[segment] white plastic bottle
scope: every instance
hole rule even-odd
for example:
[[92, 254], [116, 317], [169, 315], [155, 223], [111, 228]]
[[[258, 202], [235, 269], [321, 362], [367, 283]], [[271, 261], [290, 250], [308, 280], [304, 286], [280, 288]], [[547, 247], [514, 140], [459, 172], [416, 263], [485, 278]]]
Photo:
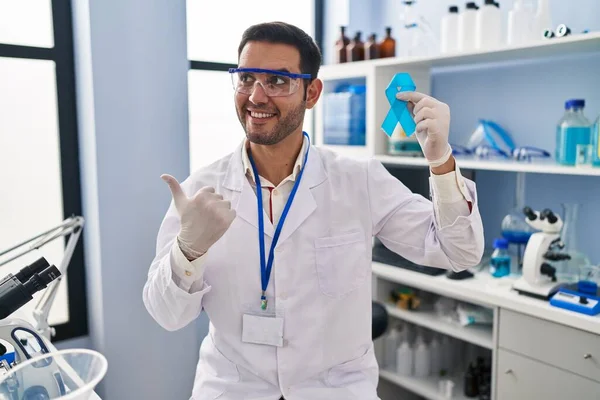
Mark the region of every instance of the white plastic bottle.
[[541, 40], [544, 38], [543, 34], [546, 29], [553, 30], [552, 19], [548, 0], [538, 0], [537, 10], [533, 20], [532, 31], [532, 37], [536, 40]]
[[413, 366], [414, 352], [409, 343], [408, 340], [404, 339], [398, 348], [396, 354], [396, 372], [400, 375], [409, 376], [413, 374]]
[[459, 7], [454, 5], [449, 7], [448, 13], [441, 19], [440, 34], [440, 49], [441, 53], [452, 53], [458, 51], [459, 48], [458, 43], [458, 35]]
[[475, 35], [476, 31], [475, 26], [478, 7], [474, 2], [468, 2], [465, 9], [459, 14], [458, 23], [458, 37], [459, 51], [464, 52], [470, 52], [475, 50]]
[[399, 328], [395, 325], [385, 337], [383, 346], [384, 348], [384, 367], [387, 369], [392, 370], [396, 369], [396, 352], [398, 347], [399, 339]]
[[502, 13], [499, 7], [499, 4], [492, 0], [485, 0], [484, 5], [476, 12], [475, 45], [476, 49], [485, 51], [496, 49], [502, 45], [504, 36], [502, 28]]
[[416, 340], [414, 348], [414, 376], [419, 377], [428, 377], [431, 373], [431, 359], [430, 350], [423, 338], [422, 334], [419, 334]]
[[440, 376], [440, 374], [442, 363], [441, 345], [438, 339], [438, 335], [434, 335], [429, 345], [430, 356], [431, 360], [430, 362], [431, 368], [431, 372], [433, 376], [438, 377]]
[[512, 10], [509, 11], [507, 25], [507, 45], [520, 45], [528, 43], [532, 40], [532, 34], [533, 14], [531, 10], [525, 7], [524, 0], [515, 0]]

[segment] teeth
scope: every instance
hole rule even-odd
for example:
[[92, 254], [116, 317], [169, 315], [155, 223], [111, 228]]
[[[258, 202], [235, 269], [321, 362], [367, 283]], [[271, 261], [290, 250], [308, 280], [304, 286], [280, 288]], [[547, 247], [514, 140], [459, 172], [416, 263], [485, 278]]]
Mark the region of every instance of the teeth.
[[255, 118], [268, 118], [273, 116], [276, 114], [268, 114], [264, 113], [250, 112], [251, 116]]

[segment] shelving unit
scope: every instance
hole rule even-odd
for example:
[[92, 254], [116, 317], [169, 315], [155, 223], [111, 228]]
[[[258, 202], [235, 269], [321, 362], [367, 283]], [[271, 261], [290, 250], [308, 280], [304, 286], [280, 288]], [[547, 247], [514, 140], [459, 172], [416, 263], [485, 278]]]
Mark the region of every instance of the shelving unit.
[[[389, 370], [381, 369], [380, 372], [380, 377], [385, 379], [409, 390], [412, 392], [429, 400], [448, 400], [440, 394], [438, 384], [438, 378], [418, 378], [410, 376], [403, 376]], [[454, 400], [470, 400], [466, 396], [462, 395], [462, 385], [456, 385], [453, 390], [454, 394], [452, 398]]]
[[[549, 162], [530, 162], [507, 160], [482, 160], [457, 156], [456, 159], [461, 169], [469, 169], [495, 171], [550, 174], [563, 175], [596, 176], [600, 176], [600, 167], [595, 167], [566, 166], [558, 164], [553, 161]], [[381, 155], [375, 155], [374, 158], [384, 163], [382, 164], [421, 167], [428, 167], [427, 161], [421, 157], [412, 157]]]
[[[347, 146], [325, 145], [323, 127], [324, 117], [323, 102], [318, 102], [315, 108], [315, 144], [322, 147], [330, 148], [340, 154], [357, 159], [368, 159], [374, 157], [385, 163], [399, 165], [421, 167], [426, 166], [425, 160], [421, 158], [387, 156], [387, 136], [381, 131], [380, 127], [390, 107], [383, 92], [395, 73], [406, 72], [410, 74], [419, 92], [430, 94], [432, 69], [447, 68], [468, 69], [475, 65], [506, 63], [517, 63], [586, 54], [600, 53], [600, 31], [591, 33], [571, 35], [566, 37], [534, 42], [530, 44], [518, 46], [506, 46], [493, 51], [481, 51], [447, 54], [431, 57], [398, 57], [322, 66], [319, 76], [324, 82], [324, 93], [335, 91], [336, 84], [351, 80], [360, 81], [366, 84], [367, 109], [366, 114], [366, 144], [362, 146]], [[540, 162], [486, 161], [471, 159], [461, 159], [461, 168], [469, 169], [569, 175], [600, 176], [600, 168], [583, 168], [562, 166], [555, 163]]]
[[446, 321], [438, 317], [434, 312], [428, 311], [410, 311], [398, 308], [391, 304], [386, 304], [386, 308], [389, 315], [395, 318], [412, 323], [467, 342], [489, 349], [493, 349], [493, 332], [491, 326], [481, 326], [477, 325], [465, 327]]

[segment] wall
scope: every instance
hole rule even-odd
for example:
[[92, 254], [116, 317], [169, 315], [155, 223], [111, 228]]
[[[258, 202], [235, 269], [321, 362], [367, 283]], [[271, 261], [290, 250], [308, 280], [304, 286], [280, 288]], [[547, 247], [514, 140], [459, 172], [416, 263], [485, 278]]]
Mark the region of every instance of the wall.
[[[104, 399], [182, 399], [190, 397], [199, 346], [197, 327], [193, 325], [174, 333], [163, 330], [149, 317], [142, 302], [142, 290], [153, 255], [157, 230], [170, 201], [170, 192], [159, 175], [167, 172], [182, 180], [189, 174], [189, 160], [187, 90], [186, 18], [184, 0], [108, 2], [100, 0], [73, 1], [79, 130], [85, 219], [84, 242], [86, 252], [90, 326], [89, 345], [103, 353], [109, 361], [108, 373], [99, 391]], [[85, 341], [70, 344], [88, 345]]]
[[[600, 48], [598, 54], [566, 58], [558, 57], [534, 63], [491, 64], [464, 68], [433, 69], [431, 94], [450, 105], [452, 111], [451, 142], [464, 144], [477, 123], [477, 118], [487, 118], [498, 122], [512, 133], [518, 145], [530, 145], [554, 151], [555, 125], [564, 111], [564, 100], [575, 97], [586, 99], [586, 116], [593, 121], [600, 113], [600, 73]], [[551, 208], [560, 211], [562, 202], [580, 202], [580, 217], [578, 223], [578, 239], [581, 250], [591, 257], [592, 262], [600, 263], [600, 249], [596, 243], [594, 231], [600, 222], [600, 211], [596, 205], [600, 190], [597, 177], [554, 176], [529, 173], [526, 177], [526, 203], [535, 208]], [[325, 39], [325, 60], [331, 62], [333, 44], [338, 34], [338, 22], [344, 22], [335, 12], [335, 2], [344, 2], [348, 8], [349, 35], [357, 30], [382, 32], [385, 26], [393, 26], [393, 35], [397, 40], [397, 53], [401, 54], [404, 36], [400, 30], [401, 5], [399, 0], [380, 0], [373, 2], [362, 0], [328, 0], [326, 7], [326, 18], [331, 17], [337, 23], [326, 26]], [[503, 217], [512, 207], [514, 200], [515, 173], [478, 171], [476, 176], [480, 198], [480, 205], [488, 246], [500, 233], [500, 224]], [[559, 0], [549, 0], [554, 26], [564, 22], [576, 33], [585, 29], [600, 30], [600, 2], [593, 0], [579, 0], [576, 5]], [[438, 37], [440, 20], [450, 5], [457, 4], [462, 9], [465, 3], [448, 0], [418, 0], [418, 7]], [[499, 0], [504, 16], [512, 7], [512, 0]], [[360, 15], [376, 15], [379, 19], [360, 19]]]

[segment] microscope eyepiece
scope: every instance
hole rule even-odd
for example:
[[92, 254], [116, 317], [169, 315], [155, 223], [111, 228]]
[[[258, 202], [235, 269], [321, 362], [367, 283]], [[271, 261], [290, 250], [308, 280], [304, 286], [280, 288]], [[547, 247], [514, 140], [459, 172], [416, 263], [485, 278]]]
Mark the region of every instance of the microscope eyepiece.
[[558, 219], [554, 213], [549, 209], [545, 209], [540, 213], [541, 219], [547, 218], [548, 222], [552, 224], [556, 223]]
[[535, 213], [530, 207], [526, 206], [523, 210], [524, 213], [527, 218], [532, 221], [537, 219], [537, 215]]

